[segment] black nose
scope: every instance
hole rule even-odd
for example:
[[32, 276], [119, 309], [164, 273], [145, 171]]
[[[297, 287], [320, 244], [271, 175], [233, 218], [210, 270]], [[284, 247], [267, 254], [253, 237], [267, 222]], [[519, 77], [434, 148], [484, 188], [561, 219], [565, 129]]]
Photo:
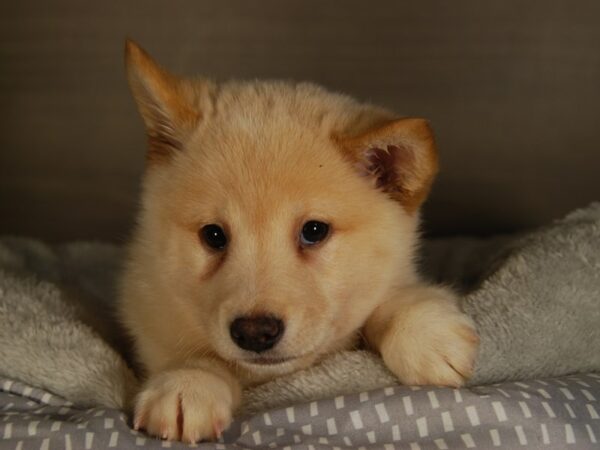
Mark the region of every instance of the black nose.
[[271, 316], [255, 316], [253, 317], [239, 317], [232, 322], [230, 328], [230, 334], [233, 340], [240, 348], [258, 353], [268, 350], [274, 347], [281, 338], [284, 331], [284, 324], [282, 320]]

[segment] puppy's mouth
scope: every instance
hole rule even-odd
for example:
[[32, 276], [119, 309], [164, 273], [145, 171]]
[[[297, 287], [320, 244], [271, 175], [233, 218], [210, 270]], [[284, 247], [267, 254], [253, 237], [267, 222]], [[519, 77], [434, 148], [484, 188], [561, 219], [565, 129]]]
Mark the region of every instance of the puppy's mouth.
[[292, 361], [298, 358], [298, 356], [291, 356], [289, 357], [259, 357], [247, 359], [240, 360], [238, 361], [244, 364], [265, 366], [272, 366], [281, 364]]

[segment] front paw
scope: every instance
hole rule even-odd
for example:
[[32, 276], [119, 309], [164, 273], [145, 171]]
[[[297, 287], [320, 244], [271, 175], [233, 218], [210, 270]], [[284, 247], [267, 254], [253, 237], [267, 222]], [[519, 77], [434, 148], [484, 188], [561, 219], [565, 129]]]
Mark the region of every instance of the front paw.
[[220, 377], [210, 372], [197, 369], [181, 369], [160, 373], [150, 378], [141, 391], [135, 402], [134, 429], [144, 429], [149, 434], [166, 440], [179, 440], [190, 443], [195, 443], [201, 440], [217, 439], [230, 424], [233, 410], [239, 401], [239, 389], [234, 388]]
[[462, 386], [472, 374], [479, 340], [471, 319], [459, 310], [450, 294], [445, 294], [440, 290], [441, 298], [429, 298], [412, 305], [409, 311], [394, 318], [389, 331], [383, 339], [380, 350], [385, 363], [404, 385], [433, 385], [457, 387]]

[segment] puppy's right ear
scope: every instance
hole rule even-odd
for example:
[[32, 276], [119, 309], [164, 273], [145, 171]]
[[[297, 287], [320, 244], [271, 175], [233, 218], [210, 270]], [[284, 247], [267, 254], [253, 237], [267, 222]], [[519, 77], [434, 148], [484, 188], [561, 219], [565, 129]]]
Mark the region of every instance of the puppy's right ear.
[[371, 180], [374, 186], [402, 204], [407, 212], [412, 213], [418, 210], [428, 194], [438, 169], [438, 158], [432, 131], [427, 121], [419, 118], [401, 118], [393, 120], [387, 120], [356, 136], [348, 138], [336, 138], [337, 142], [345, 148], [345, 153], [361, 174]]
[[134, 42], [128, 39], [125, 48], [125, 62], [129, 84], [146, 127], [149, 140], [149, 148], [148, 157], [150, 161], [163, 161], [171, 156], [175, 152], [182, 150], [185, 141], [196, 127], [201, 117], [198, 107], [196, 91], [190, 82], [181, 79], [169, 73], [161, 67], [139, 46]]

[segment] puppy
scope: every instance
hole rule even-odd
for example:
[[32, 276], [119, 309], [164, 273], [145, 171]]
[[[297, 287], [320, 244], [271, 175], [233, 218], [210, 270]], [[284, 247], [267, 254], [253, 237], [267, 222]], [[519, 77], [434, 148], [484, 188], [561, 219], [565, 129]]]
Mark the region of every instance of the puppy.
[[193, 442], [218, 437], [229, 424], [240, 401], [241, 389], [310, 366], [329, 354], [355, 345], [361, 335], [402, 383], [460, 386], [471, 373], [478, 340], [471, 322], [459, 309], [453, 293], [420, 282], [413, 260], [418, 237], [418, 210], [428, 193], [437, 170], [437, 155], [430, 126], [424, 119], [402, 118], [387, 110], [359, 102], [311, 84], [255, 81], [218, 84], [202, 79], [182, 79], [169, 74], [131, 40], [126, 45], [126, 66], [130, 86], [147, 130], [149, 144], [141, 210], [123, 276], [119, 313], [135, 344], [135, 350], [147, 378], [135, 401], [134, 426], [160, 438]]

